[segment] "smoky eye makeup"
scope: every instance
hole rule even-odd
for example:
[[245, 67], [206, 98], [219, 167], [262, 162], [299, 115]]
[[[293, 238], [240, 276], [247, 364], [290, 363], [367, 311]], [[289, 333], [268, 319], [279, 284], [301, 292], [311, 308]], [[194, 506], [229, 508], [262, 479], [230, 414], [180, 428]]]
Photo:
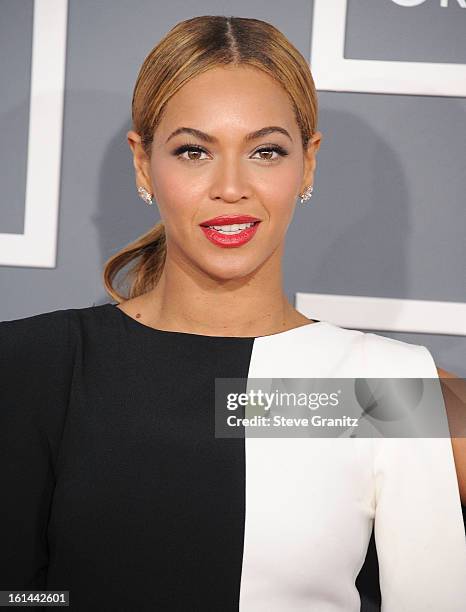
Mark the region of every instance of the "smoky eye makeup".
[[[289, 153], [288, 150], [284, 147], [280, 145], [271, 143], [272, 144], [265, 144], [258, 147], [252, 154], [253, 155], [263, 152], [276, 152], [280, 157], [284, 157], [290, 154]], [[194, 151], [200, 153], [208, 153], [204, 148], [198, 145], [187, 143], [185, 143], [173, 149], [172, 154], [177, 157], [188, 151]], [[275, 160], [269, 160], [265, 158], [262, 158], [263, 161], [277, 161]], [[188, 161], [204, 161], [202, 160], [185, 160]]]
[[274, 144], [270, 143], [272, 144], [268, 144], [262, 145], [255, 150], [253, 154], [259, 153], [263, 151], [270, 151], [277, 152], [280, 156], [284, 157], [288, 155], [289, 155], [289, 153], [287, 149], [280, 145]]
[[207, 153], [207, 152], [202, 146], [186, 143], [177, 147], [172, 153], [175, 156], [179, 156], [184, 153], [184, 152], [193, 150], [194, 151], [202, 153], [202, 152]]

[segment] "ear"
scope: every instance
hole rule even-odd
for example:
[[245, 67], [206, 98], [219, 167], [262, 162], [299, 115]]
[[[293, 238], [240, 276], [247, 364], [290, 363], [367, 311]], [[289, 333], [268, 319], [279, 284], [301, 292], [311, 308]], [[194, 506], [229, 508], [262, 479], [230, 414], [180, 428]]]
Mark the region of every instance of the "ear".
[[319, 150], [322, 139], [322, 133], [316, 130], [309, 141], [307, 149], [304, 154], [304, 165], [303, 180], [300, 192], [301, 193], [308, 187], [314, 183], [314, 175], [316, 164], [316, 155], [318, 150]]
[[127, 134], [127, 140], [133, 154], [133, 164], [135, 172], [136, 187], [143, 186], [152, 194], [154, 194], [150, 173], [150, 159], [144, 149], [140, 135], [131, 129]]

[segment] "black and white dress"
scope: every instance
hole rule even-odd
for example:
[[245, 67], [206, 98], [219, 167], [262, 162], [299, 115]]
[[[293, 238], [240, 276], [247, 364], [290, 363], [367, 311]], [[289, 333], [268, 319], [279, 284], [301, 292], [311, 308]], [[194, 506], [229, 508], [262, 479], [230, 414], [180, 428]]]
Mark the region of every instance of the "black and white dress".
[[466, 546], [460, 499], [450, 439], [290, 438], [216, 438], [213, 407], [215, 377], [437, 377], [435, 365], [428, 348], [319, 321], [273, 335], [257, 337], [218, 337], [154, 329], [140, 323], [110, 303], [86, 308], [65, 309], [0, 323], [0, 481], [0, 590], [69, 590], [72, 611], [355, 612], [361, 608], [355, 580], [363, 564], [373, 525], [377, 547], [383, 612], [463, 612], [466, 608]]

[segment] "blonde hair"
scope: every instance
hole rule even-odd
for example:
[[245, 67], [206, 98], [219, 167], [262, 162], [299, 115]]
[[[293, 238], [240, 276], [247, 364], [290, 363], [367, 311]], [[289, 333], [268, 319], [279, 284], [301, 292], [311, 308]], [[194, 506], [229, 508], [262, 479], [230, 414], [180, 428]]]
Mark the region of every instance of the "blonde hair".
[[[149, 157], [154, 133], [160, 122], [168, 100], [187, 82], [207, 70], [229, 64], [255, 67], [273, 77], [287, 92], [292, 102], [304, 150], [317, 127], [318, 109], [316, 90], [308, 63], [301, 54], [279, 30], [270, 24], [259, 19], [208, 15], [191, 18], [176, 24], [158, 43], [145, 58], [136, 80], [132, 101], [132, 116], [133, 128], [141, 137], [143, 147]], [[162, 272], [166, 256], [166, 245], [164, 225], [160, 222], [107, 260], [104, 267], [103, 278], [106, 291], [118, 302], [144, 294], [156, 285]], [[113, 287], [115, 275], [131, 262], [132, 266], [123, 276], [129, 283], [128, 295], [124, 296]]]

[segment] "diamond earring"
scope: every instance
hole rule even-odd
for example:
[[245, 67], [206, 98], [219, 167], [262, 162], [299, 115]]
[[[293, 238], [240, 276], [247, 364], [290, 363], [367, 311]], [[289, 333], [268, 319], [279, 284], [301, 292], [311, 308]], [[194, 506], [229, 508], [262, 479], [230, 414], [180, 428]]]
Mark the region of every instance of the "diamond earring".
[[304, 204], [305, 202], [306, 201], [312, 197], [313, 188], [312, 184], [311, 186], [307, 187], [305, 191], [301, 194], [300, 199], [301, 197], [301, 204]]
[[140, 186], [137, 190], [140, 196], [146, 203], [146, 204], [151, 205], [153, 204], [153, 200], [152, 196], [144, 187]]

